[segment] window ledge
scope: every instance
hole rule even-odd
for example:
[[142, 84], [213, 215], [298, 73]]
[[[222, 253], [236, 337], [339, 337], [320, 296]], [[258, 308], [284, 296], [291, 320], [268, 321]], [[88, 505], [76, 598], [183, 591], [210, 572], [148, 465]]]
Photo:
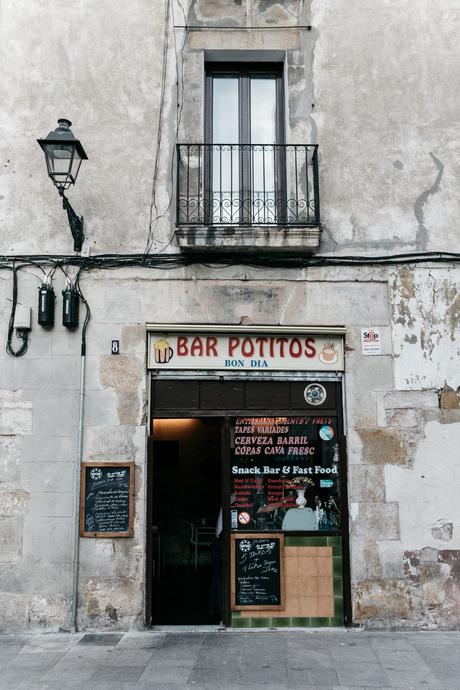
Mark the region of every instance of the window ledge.
[[202, 251], [219, 252], [241, 250], [258, 252], [281, 252], [295, 254], [300, 253], [314, 253], [319, 247], [321, 232], [321, 226], [317, 226], [289, 227], [290, 228], [261, 226], [257, 227], [218, 227], [214, 226], [182, 227], [176, 229], [175, 233], [180, 249], [184, 252]]

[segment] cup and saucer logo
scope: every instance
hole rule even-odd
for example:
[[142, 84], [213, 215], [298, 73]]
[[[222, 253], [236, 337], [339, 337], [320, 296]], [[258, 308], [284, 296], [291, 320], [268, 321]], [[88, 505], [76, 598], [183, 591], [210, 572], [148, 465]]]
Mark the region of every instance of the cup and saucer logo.
[[320, 361], [325, 364], [333, 364], [338, 361], [338, 354], [336, 350], [336, 345], [331, 342], [326, 342], [323, 347], [322, 351], [320, 352], [319, 357]]
[[164, 339], [162, 339], [155, 342], [153, 349], [154, 359], [157, 364], [165, 364], [169, 362], [173, 356], [174, 352], [168, 341]]

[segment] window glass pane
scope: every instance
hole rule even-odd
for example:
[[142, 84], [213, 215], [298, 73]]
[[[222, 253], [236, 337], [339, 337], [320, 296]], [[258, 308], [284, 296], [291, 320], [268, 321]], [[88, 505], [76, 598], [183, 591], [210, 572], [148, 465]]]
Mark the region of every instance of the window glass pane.
[[237, 76], [213, 77], [213, 130], [212, 165], [212, 208], [211, 212], [212, 222], [216, 224], [234, 223], [238, 221], [240, 208], [239, 197], [239, 155], [238, 140], [239, 126], [238, 113], [239, 81]]
[[213, 78], [213, 143], [220, 144], [238, 143], [238, 76], [220, 76]]
[[276, 150], [273, 145], [276, 141], [276, 79], [272, 77], [252, 77], [251, 82], [251, 142], [253, 146], [252, 151], [252, 198], [253, 222], [264, 223], [272, 223], [276, 221], [275, 184]]
[[235, 531], [341, 531], [340, 506], [340, 467], [337, 437], [336, 417], [239, 417], [232, 421], [231, 466], [231, 528]]
[[275, 77], [251, 77], [251, 144], [274, 144], [276, 141], [276, 81]]

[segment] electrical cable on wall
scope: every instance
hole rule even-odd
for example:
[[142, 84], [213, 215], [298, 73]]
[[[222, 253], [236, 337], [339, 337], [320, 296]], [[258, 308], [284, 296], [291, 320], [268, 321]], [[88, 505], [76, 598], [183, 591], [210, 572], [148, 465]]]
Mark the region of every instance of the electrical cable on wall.
[[[155, 157], [150, 206], [149, 211], [149, 222], [147, 242], [145, 247], [144, 254], [148, 254], [154, 241], [154, 232], [158, 220], [160, 216], [158, 210], [156, 195], [156, 190], [158, 178], [160, 154], [161, 150], [163, 123], [166, 81], [168, 58], [169, 36], [169, 22], [170, 6], [171, 0], [165, 0], [165, 15], [163, 41], [162, 72], [161, 75], [160, 100]], [[153, 217], [153, 210], [157, 214]]]
[[448, 252], [417, 252], [401, 254], [374, 256], [344, 256], [322, 255], [287, 256], [282, 252], [271, 252], [265, 255], [239, 251], [225, 253], [204, 251], [191, 254], [182, 254], [176, 253], [147, 255], [143, 254], [124, 254], [118, 253], [93, 255], [89, 257], [81, 257], [77, 255], [0, 255], [0, 268], [11, 269], [16, 262], [23, 264], [17, 267], [22, 269], [27, 265], [33, 265], [43, 270], [44, 267], [59, 268], [66, 274], [64, 267], [73, 266], [84, 271], [96, 269], [107, 270], [125, 267], [139, 267], [169, 269], [193, 265], [236, 266], [279, 268], [291, 268], [295, 269], [313, 267], [344, 266], [364, 266], [420, 264], [425, 262], [440, 263], [460, 263], [460, 253]]
[[[167, 71], [168, 38], [169, 8], [171, 8], [176, 72], [176, 120], [174, 144], [171, 152], [170, 179], [171, 191], [174, 184], [174, 166], [176, 155], [176, 149], [184, 102], [184, 81], [183, 77], [184, 63], [184, 52], [187, 39], [187, 17], [183, 6], [180, 0], [177, 1], [182, 13], [184, 21], [184, 37], [179, 51], [180, 57], [180, 69], [179, 67], [174, 14], [174, 3], [168, 0], [165, 16], [165, 35], [163, 45], [162, 75], [161, 86], [160, 108], [157, 135], [157, 145], [155, 159], [154, 174], [152, 184], [152, 194], [149, 215], [149, 224], [147, 240], [143, 255], [149, 254], [154, 242], [164, 245], [160, 251], [162, 252], [170, 246], [174, 236], [174, 231], [164, 243], [155, 238], [155, 231], [159, 220], [165, 216], [170, 209], [173, 198], [172, 192], [169, 193], [169, 199], [166, 207], [160, 214], [156, 201], [156, 189], [158, 181], [159, 163], [159, 158], [162, 138], [163, 114], [165, 99], [166, 75]], [[154, 208], [156, 215], [152, 217]]]
[[[105, 254], [82, 257], [75, 255], [63, 255], [59, 256], [41, 255], [0, 256], [0, 269], [10, 270], [13, 274], [13, 290], [12, 305], [8, 328], [6, 351], [12, 356], [19, 357], [26, 353], [28, 346], [28, 329], [16, 328], [17, 335], [23, 342], [19, 348], [15, 349], [12, 344], [18, 300], [18, 272], [33, 265], [41, 270], [45, 278], [43, 285], [50, 284], [56, 270], [60, 269], [85, 306], [85, 317], [82, 329], [81, 350], [83, 357], [86, 351], [86, 333], [91, 315], [90, 307], [81, 289], [80, 280], [83, 273], [93, 270], [116, 270], [120, 268], [132, 267], [168, 270], [195, 265], [207, 266], [212, 269], [242, 266], [250, 268], [265, 268], [302, 269], [314, 267], [357, 266], [404, 266], [424, 263], [431, 264], [460, 264], [460, 253], [446, 252], [419, 252], [371, 257], [367, 256], [306, 256], [287, 257], [281, 252], [265, 255], [254, 255], [238, 252], [224, 255], [205, 252], [196, 255], [168, 254]], [[71, 266], [78, 269], [73, 282], [66, 269]]]
[[[0, 264], [0, 268], [6, 268], [12, 271], [13, 276], [12, 297], [12, 303], [8, 327], [6, 347], [6, 352], [13, 357], [21, 357], [27, 352], [28, 346], [28, 336], [30, 328], [30, 323], [18, 324], [16, 321], [18, 302], [18, 271], [32, 264], [37, 267], [45, 273], [42, 267], [37, 263], [32, 260], [28, 260], [26, 264], [20, 265], [16, 265], [14, 258], [10, 265], [5, 266]], [[16, 336], [23, 342], [16, 350], [13, 345], [13, 338], [14, 330], [16, 330]], [[30, 309], [28, 319], [30, 321]]]

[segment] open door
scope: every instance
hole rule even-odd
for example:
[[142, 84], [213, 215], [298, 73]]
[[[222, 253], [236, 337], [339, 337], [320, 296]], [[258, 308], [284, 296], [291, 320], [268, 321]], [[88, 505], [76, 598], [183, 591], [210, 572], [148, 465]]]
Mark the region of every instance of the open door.
[[220, 620], [221, 584], [219, 574], [222, 550], [216, 531], [221, 505], [221, 420], [213, 418], [177, 419], [153, 419], [152, 462], [152, 522], [151, 526], [152, 544], [152, 625], [191, 625], [218, 624]]

